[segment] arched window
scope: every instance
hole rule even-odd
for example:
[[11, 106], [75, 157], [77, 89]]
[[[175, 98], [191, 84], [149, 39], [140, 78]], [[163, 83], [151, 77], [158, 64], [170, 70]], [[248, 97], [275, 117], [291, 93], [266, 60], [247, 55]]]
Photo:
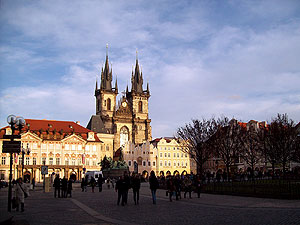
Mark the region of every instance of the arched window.
[[109, 97], [107, 100], [107, 110], [111, 110], [111, 99]]
[[139, 107], [139, 112], [143, 112], [143, 105], [142, 101], [139, 101], [139, 105], [138, 103]]
[[123, 146], [128, 142], [129, 138], [129, 131], [127, 127], [125, 126], [123, 126], [120, 131], [120, 146]]

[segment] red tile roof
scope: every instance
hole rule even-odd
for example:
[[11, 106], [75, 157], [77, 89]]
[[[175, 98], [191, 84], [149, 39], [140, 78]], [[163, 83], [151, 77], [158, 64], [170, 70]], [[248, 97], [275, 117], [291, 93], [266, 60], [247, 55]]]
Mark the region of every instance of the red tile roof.
[[[95, 141], [97, 142], [101, 142], [101, 140], [97, 137], [96, 133], [72, 121], [67, 121], [47, 120], [25, 119], [26, 123], [26, 124], [22, 129], [22, 133], [25, 132], [29, 131], [33, 133], [34, 133], [40, 137], [43, 136], [43, 139], [54, 140], [60, 140], [74, 133], [75, 134], [80, 136], [85, 140], [87, 140], [89, 131], [94, 133]], [[5, 128], [8, 128], [9, 126], [0, 129], [0, 138], [2, 138], [5, 133]], [[19, 131], [15, 131], [15, 135], [19, 133]]]

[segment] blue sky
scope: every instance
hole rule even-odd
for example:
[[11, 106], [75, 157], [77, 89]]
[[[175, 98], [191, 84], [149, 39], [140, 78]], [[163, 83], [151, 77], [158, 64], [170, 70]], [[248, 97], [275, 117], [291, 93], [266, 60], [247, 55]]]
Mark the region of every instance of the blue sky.
[[300, 122], [300, 2], [296, 0], [242, 1], [79, 1], [17, 1], [1, 0], [0, 10], [0, 127], [7, 126], [6, 117], [10, 114], [22, 115], [24, 118], [80, 121], [83, 126], [87, 124], [91, 115], [95, 113], [94, 89], [96, 77], [100, 75], [101, 67], [105, 60], [106, 44], [109, 43], [109, 57], [113, 70], [113, 79], [118, 78], [119, 92], [123, 91], [130, 82], [132, 66], [135, 62], [136, 48], [138, 55], [144, 78], [144, 89], [148, 80], [151, 94], [150, 101], [150, 114], [153, 137], [170, 136], [174, 134], [177, 127], [181, 126], [195, 118], [206, 118], [223, 115], [236, 118], [243, 121], [256, 120], [269, 120], [278, 113], [287, 113], [293, 119]]

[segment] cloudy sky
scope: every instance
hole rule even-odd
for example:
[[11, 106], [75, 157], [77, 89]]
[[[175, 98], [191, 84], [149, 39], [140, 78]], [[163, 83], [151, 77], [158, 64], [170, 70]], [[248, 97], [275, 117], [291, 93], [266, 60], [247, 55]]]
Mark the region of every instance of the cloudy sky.
[[244, 121], [255, 120], [269, 120], [278, 113], [288, 113], [289, 117], [299, 122], [300, 118], [300, 2], [296, 0], [242, 1], [178, 1], [95, 1], [29, 1], [1, 0], [0, 5], [0, 127], [7, 126], [6, 117], [10, 114], [21, 115], [25, 118], [80, 121], [83, 126], [87, 125], [91, 115], [95, 113], [95, 102], [94, 95], [95, 81], [105, 60], [106, 44], [109, 43], [109, 57], [113, 70], [113, 80], [117, 77], [120, 93], [130, 82], [132, 65], [135, 64], [136, 48], [144, 78], [144, 89], [148, 80], [151, 94], [150, 101], [150, 114], [153, 137], [170, 136], [174, 134], [177, 127], [181, 126], [195, 118], [206, 118], [223, 115]]

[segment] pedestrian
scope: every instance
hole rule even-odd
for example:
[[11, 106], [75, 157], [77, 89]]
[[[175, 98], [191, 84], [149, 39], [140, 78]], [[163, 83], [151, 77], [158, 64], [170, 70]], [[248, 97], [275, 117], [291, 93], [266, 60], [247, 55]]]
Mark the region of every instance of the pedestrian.
[[82, 192], [84, 192], [85, 188], [85, 180], [86, 179], [82, 178], [81, 185]]
[[153, 171], [151, 171], [149, 179], [151, 193], [152, 195], [153, 204], [156, 204], [156, 190], [158, 189], [159, 185], [158, 181], [155, 175], [155, 172]]
[[32, 188], [34, 191], [35, 187], [35, 178], [33, 176], [32, 181]]
[[54, 180], [54, 184], [53, 185], [55, 189], [54, 194], [55, 199], [58, 191], [58, 198], [60, 198], [60, 181], [59, 174], [57, 174], [55, 179]]
[[170, 203], [171, 201], [172, 203], [172, 197], [175, 190], [174, 185], [173, 178], [170, 176], [168, 176], [167, 179], [167, 188], [169, 196]]
[[100, 192], [102, 192], [102, 188], [103, 178], [101, 174], [100, 173], [98, 180], [99, 193]]
[[84, 188], [85, 192], [87, 192], [87, 188], [89, 181], [89, 177], [87, 174], [85, 177], [84, 184]]
[[125, 188], [124, 199], [125, 204], [127, 204], [128, 194], [128, 192], [131, 186], [130, 178], [127, 172], [128, 171], [124, 171]]
[[92, 192], [94, 193], [94, 189], [96, 185], [96, 181], [94, 177], [92, 175], [90, 182], [90, 184], [92, 188]]
[[177, 175], [174, 180], [174, 184], [176, 197], [176, 200], [179, 200], [179, 197], [181, 200], [181, 187], [182, 183], [179, 175]]
[[107, 185], [107, 188], [110, 189], [110, 182], [111, 184], [110, 180], [111, 181], [109, 177], [108, 177], [106, 181]]
[[67, 186], [68, 182], [66, 178], [65, 177], [61, 180], [62, 186], [62, 198], [66, 198], [67, 196]]
[[125, 205], [125, 197], [126, 193], [125, 195], [126, 189], [126, 182], [124, 178], [124, 176], [120, 176], [120, 177], [116, 184], [115, 189], [117, 193], [118, 191], [118, 196], [117, 205], [119, 205], [120, 204], [120, 200], [122, 199], [121, 204], [123, 206]]
[[198, 198], [200, 198], [201, 191], [202, 185], [201, 178], [199, 174], [196, 176], [195, 184], [195, 188], [197, 193]]
[[184, 198], [186, 198], [186, 193], [189, 193], [189, 197], [191, 200], [192, 196], [191, 198], [192, 185], [192, 181], [189, 176], [186, 176], [183, 181], [184, 185], [184, 192], [185, 190], [184, 194]]
[[21, 203], [21, 211], [24, 212], [25, 198], [27, 198], [29, 196], [29, 192], [27, 187], [26, 184], [23, 183], [22, 178], [19, 178], [14, 186], [14, 192], [16, 207], [16, 211], [19, 211], [19, 207]]
[[140, 176], [138, 174], [134, 174], [132, 177], [132, 181], [131, 184], [133, 191], [133, 196], [135, 204], [135, 205], [139, 204], [139, 192], [141, 184]]
[[66, 196], [67, 198], [69, 194], [69, 197], [72, 197], [72, 186], [73, 180], [71, 179], [69, 179], [67, 187], [67, 196]]

